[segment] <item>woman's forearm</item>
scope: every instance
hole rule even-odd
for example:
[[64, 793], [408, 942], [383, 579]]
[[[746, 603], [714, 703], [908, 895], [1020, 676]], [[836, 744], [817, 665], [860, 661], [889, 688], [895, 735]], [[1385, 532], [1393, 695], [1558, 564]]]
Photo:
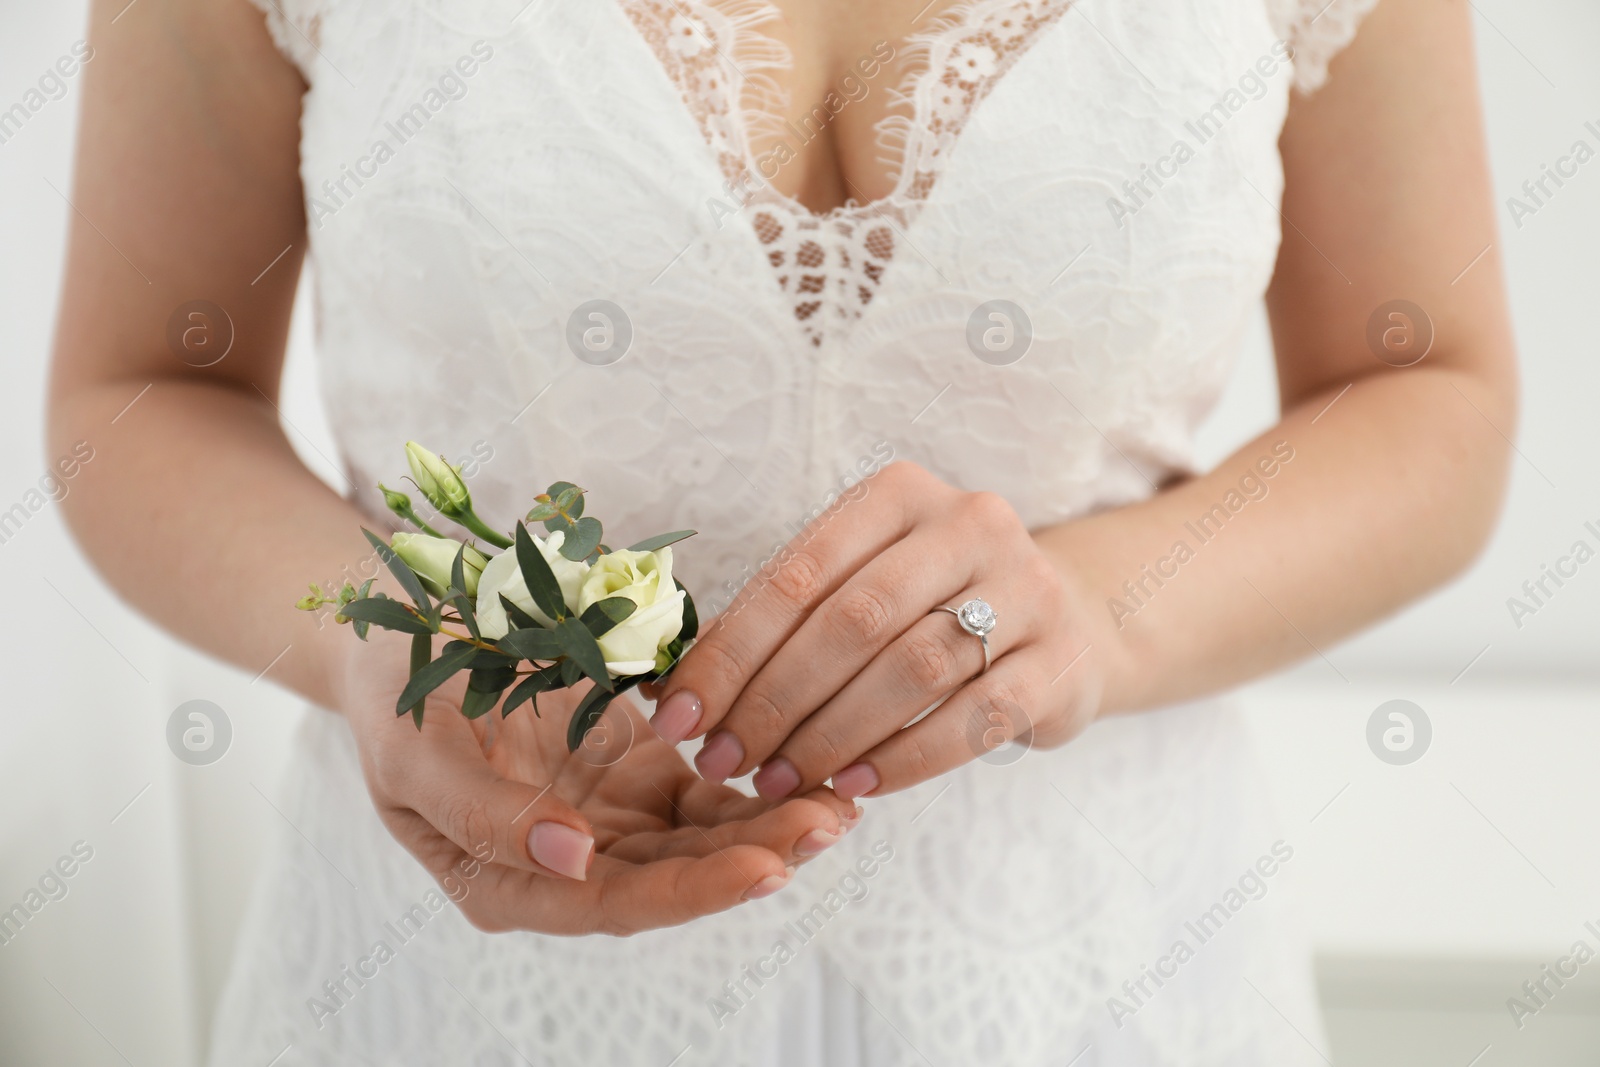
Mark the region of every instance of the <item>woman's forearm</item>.
[[1471, 560], [1487, 538], [1502, 498], [1514, 411], [1513, 384], [1452, 369], [1416, 367], [1370, 375], [1311, 396], [1209, 473], [1169, 488], [1148, 501], [1040, 532], [1038, 539], [1089, 602], [1090, 642], [1105, 672], [1102, 713], [1153, 707], [1218, 690], [1307, 655], [1324, 654], [1335, 642], [1454, 575]]
[[96, 446], [95, 462], [84, 467], [64, 505], [69, 523], [81, 544], [111, 585], [153, 620], [180, 637], [254, 674], [271, 666], [269, 678], [325, 706], [332, 706], [326, 652], [342, 638], [329, 613], [292, 610], [310, 580], [336, 586], [375, 574], [376, 560], [360, 532], [357, 510], [321, 482], [296, 457], [268, 400], [253, 391], [177, 378], [158, 378], [130, 408], [126, 406], [149, 379], [94, 382], [55, 395], [50, 432], [55, 451], [82, 439]]

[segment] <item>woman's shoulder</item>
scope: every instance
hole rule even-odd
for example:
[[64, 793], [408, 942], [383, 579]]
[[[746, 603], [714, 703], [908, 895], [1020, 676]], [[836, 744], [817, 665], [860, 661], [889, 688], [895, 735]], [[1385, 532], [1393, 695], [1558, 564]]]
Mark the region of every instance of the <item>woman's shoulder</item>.
[[1377, 4], [1379, 0], [1265, 0], [1270, 20], [1276, 33], [1290, 47], [1294, 69], [1294, 87], [1304, 93], [1312, 92], [1326, 82], [1329, 63], [1354, 37], [1363, 19]]

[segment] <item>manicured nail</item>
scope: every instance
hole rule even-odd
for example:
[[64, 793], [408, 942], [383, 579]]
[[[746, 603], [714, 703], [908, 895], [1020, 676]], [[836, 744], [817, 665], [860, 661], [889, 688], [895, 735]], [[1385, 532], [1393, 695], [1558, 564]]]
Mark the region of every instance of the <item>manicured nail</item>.
[[864, 808], [859, 805], [855, 805], [853, 809], [853, 813], [841, 819], [841, 834], [850, 832], [859, 825], [864, 815]]
[[761, 767], [753, 777], [753, 783], [759, 795], [765, 799], [776, 800], [787, 796], [795, 790], [801, 782], [799, 772], [789, 760], [783, 757], [777, 757]]
[[788, 867], [783, 875], [771, 875], [764, 878], [749, 889], [743, 897], [747, 900], [753, 900], [769, 896], [786, 886], [792, 878], [794, 871], [794, 867]]
[[869, 764], [857, 763], [836, 774], [833, 778], [833, 787], [835, 792], [841, 799], [850, 800], [871, 793], [881, 783], [878, 774]]
[[650, 721], [651, 728], [662, 740], [675, 745], [688, 738], [699, 722], [702, 706], [700, 699], [690, 691], [680, 690], [669, 697], [659, 706]]
[[695, 756], [695, 765], [702, 777], [709, 781], [720, 782], [732, 775], [744, 758], [743, 745], [735, 735], [725, 731], [712, 736]]
[[530, 829], [528, 840], [529, 851], [534, 861], [553, 871], [579, 881], [585, 880], [594, 845], [593, 838], [564, 824], [556, 822], [539, 822]]
[[813, 856], [819, 854], [838, 841], [845, 831], [842, 827], [840, 832], [836, 834], [831, 834], [821, 830], [812, 830], [799, 839], [794, 847], [794, 852], [801, 856]]

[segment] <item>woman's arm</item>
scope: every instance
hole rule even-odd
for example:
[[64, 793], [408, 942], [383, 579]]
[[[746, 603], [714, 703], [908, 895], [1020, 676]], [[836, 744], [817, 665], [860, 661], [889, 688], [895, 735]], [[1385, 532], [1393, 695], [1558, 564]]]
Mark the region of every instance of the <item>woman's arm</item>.
[[[1325, 647], [1458, 573], [1485, 543], [1502, 499], [1516, 404], [1513, 343], [1501, 283], [1467, 8], [1444, 0], [1382, 0], [1318, 94], [1293, 97], [1282, 141], [1286, 183], [1283, 244], [1269, 296], [1284, 418], [1209, 474], [1166, 489], [1149, 501], [1030, 535], [1003, 500], [959, 492], [901, 464], [877, 476], [868, 492], [790, 546], [775, 577], [747, 591], [666, 683], [654, 724], [669, 739], [709, 734], [696, 764], [712, 779], [758, 769], [756, 787], [771, 798], [830, 778], [844, 797], [898, 790], [958, 765], [1023, 730], [1040, 743], [1061, 743], [1098, 715], [1151, 707], [1214, 691]], [[1367, 342], [1369, 318], [1396, 298], [1425, 308], [1435, 336], [1424, 359], [1403, 369], [1378, 358]], [[986, 596], [1004, 615], [991, 640], [998, 658], [982, 676], [979, 644], [930, 606]], [[935, 713], [902, 730], [922, 709], [960, 687]]]
[[[332, 577], [366, 555], [355, 510], [312, 475], [293, 454], [275, 411], [288, 324], [306, 237], [297, 166], [302, 79], [272, 46], [259, 13], [243, 0], [209, 3], [180, 0], [132, 8], [112, 26], [122, 4], [93, 3], [90, 38], [96, 54], [85, 68], [69, 244], [50, 394], [49, 435], [53, 455], [84, 439], [97, 450], [65, 505], [67, 519], [86, 552], [117, 591], [174, 634], [254, 673], [288, 650], [271, 670], [275, 680], [326, 706], [334, 705], [325, 653], [329, 640], [349, 637], [289, 609], [312, 578]], [[219, 363], [197, 370], [168, 347], [168, 321], [179, 307], [201, 299], [220, 305], [233, 320], [233, 347]]]
[[[447, 887], [472, 869], [473, 891], [456, 899], [469, 919], [487, 929], [628, 933], [726, 909], [787, 883], [789, 870], [839, 838], [853, 808], [824, 793], [770, 809], [720, 787], [709, 793], [665, 745], [635, 745], [613, 771], [568, 760], [559, 713], [508, 721], [490, 754], [458, 710], [462, 684], [432, 694], [421, 731], [394, 714], [410, 660], [405, 641], [375, 630], [369, 645], [292, 607], [310, 579], [335, 580], [362, 569], [372, 553], [359, 532], [360, 514], [302, 467], [281, 430], [275, 407], [289, 316], [306, 237], [297, 166], [302, 79], [273, 49], [259, 13], [243, 0], [150, 0], [122, 12], [122, 0], [96, 0], [92, 12], [69, 250], [51, 387], [50, 447], [62, 455], [81, 439], [96, 448], [66, 504], [68, 520], [90, 558], [126, 598], [175, 634], [253, 673], [272, 665], [272, 678], [347, 716], [376, 808], [395, 837]], [[200, 299], [222, 306], [234, 322], [233, 346], [219, 363], [196, 369], [168, 345], [168, 322], [180, 306]]]
[[[1061, 564], [1078, 572], [1107, 622], [1108, 672], [1104, 711], [1144, 708], [1216, 690], [1327, 647], [1457, 574], [1474, 558], [1492, 530], [1503, 496], [1517, 407], [1514, 344], [1504, 294], [1473, 58], [1469, 8], [1442, 0], [1383, 0], [1335, 63], [1329, 82], [1313, 96], [1294, 95], [1281, 143], [1285, 172], [1283, 243], [1268, 298], [1284, 419], [1211, 472], [1141, 504], [1046, 532], [1038, 539]], [[1418, 363], [1400, 368], [1380, 360], [1367, 345], [1368, 322], [1380, 306], [1399, 298], [1419, 305], [1433, 322], [1433, 346]], [[1249, 503], [1204, 546], [1188, 529], [1253, 472], [1271, 493]], [[1114, 620], [1108, 602], [1134, 605], [1122, 583], [1142, 577], [1181, 537], [1197, 552], [1164, 587], [1144, 580], [1143, 606]], [[1268, 480], [1252, 469], [1283, 440], [1295, 456]]]

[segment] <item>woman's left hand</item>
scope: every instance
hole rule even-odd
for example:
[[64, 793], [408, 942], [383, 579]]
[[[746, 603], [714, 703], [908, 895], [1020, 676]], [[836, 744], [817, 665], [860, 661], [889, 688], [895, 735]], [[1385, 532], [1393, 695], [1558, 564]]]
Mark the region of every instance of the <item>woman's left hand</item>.
[[[663, 685], [652, 726], [668, 742], [709, 734], [694, 763], [704, 777], [717, 782], [759, 768], [753, 784], [770, 800], [809, 790], [829, 779], [844, 799], [902, 790], [979, 757], [1012, 739], [1045, 746], [1063, 743], [1094, 718], [1101, 689], [1097, 657], [1087, 655], [1092, 640], [1088, 605], [1067, 588], [1069, 577], [1044, 554], [1011, 506], [997, 494], [959, 492], [917, 466], [901, 462], [883, 469], [819, 517], [748, 583], [735, 602], [703, 634]], [[985, 671], [983, 644], [947, 610], [976, 597], [991, 605], [999, 619], [987, 639], [993, 664]], [[940, 707], [913, 724], [922, 712], [942, 700]]]

